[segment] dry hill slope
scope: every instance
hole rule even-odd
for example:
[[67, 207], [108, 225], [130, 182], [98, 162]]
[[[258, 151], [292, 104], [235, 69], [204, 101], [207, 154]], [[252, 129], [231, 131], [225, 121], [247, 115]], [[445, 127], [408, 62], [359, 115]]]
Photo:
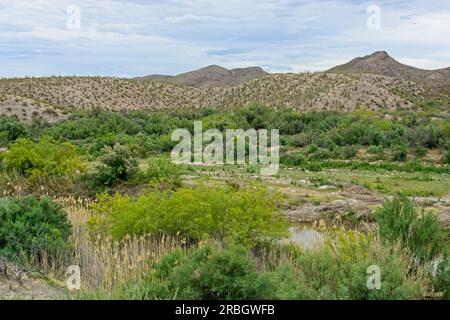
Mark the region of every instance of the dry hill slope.
[[227, 87], [236, 86], [257, 78], [267, 75], [267, 73], [262, 69], [258, 67], [253, 67], [228, 70], [222, 67], [216, 65], [212, 65], [207, 67], [175, 76], [157, 75], [151, 75], [139, 78], [135, 78], [135, 80], [145, 80], [191, 86], [198, 87]]
[[345, 64], [333, 68], [327, 71], [330, 73], [353, 74], [360, 73], [372, 73], [401, 79], [415, 82], [422, 85], [426, 88], [431, 90], [437, 93], [450, 94], [450, 68], [434, 70], [425, 70], [402, 64], [389, 56], [389, 54], [383, 51], [380, 51], [364, 57], [359, 57]]
[[257, 103], [273, 106], [287, 106], [302, 110], [333, 110], [350, 111], [362, 105], [373, 110], [416, 109], [414, 105], [402, 97], [421, 99], [425, 91], [420, 86], [412, 82], [388, 77], [369, 74], [354, 74], [348, 75], [320, 73], [310, 74], [271, 74], [234, 87], [222, 88], [200, 88], [148, 81], [138, 81], [122, 79], [93, 77], [33, 78], [0, 80], [0, 94], [36, 100], [56, 106], [83, 108], [93, 107], [111, 110], [162, 110], [184, 108], [194, 109], [208, 107], [231, 108]]

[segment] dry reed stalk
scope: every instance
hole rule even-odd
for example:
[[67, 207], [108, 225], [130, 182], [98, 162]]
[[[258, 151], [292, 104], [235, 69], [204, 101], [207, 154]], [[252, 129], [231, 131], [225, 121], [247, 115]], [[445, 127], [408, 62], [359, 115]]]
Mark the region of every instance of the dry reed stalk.
[[170, 237], [143, 236], [137, 237], [127, 237], [119, 241], [107, 236], [93, 235], [88, 231], [87, 222], [91, 215], [90, 206], [93, 202], [85, 199], [70, 197], [64, 198], [54, 198], [53, 200], [63, 206], [68, 214], [68, 218], [72, 225], [72, 234], [69, 240], [72, 248], [71, 252], [62, 252], [56, 259], [48, 257], [44, 252], [39, 252], [39, 261], [34, 261], [33, 265], [38, 265], [40, 269], [63, 280], [68, 266], [73, 265], [79, 266], [81, 271], [81, 283], [83, 289], [110, 289], [118, 284], [136, 279], [142, 276], [145, 271], [149, 269], [151, 263], [157, 261], [163, 256], [175, 249], [183, 246], [183, 241]]

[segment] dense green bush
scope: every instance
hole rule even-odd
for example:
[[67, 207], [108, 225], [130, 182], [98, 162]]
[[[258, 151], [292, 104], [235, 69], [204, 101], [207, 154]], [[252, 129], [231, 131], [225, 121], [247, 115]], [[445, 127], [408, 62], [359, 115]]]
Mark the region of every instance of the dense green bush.
[[100, 159], [100, 163], [97, 167], [97, 174], [99, 183], [106, 186], [110, 186], [121, 181], [126, 181], [132, 177], [137, 172], [138, 164], [127, 146], [117, 144], [112, 147], [107, 147], [103, 150], [104, 154]]
[[222, 250], [212, 245], [205, 245], [186, 254], [179, 250], [175, 251], [162, 259], [155, 267], [155, 272], [146, 279], [133, 285], [127, 285], [121, 288], [119, 295], [123, 298], [132, 299], [205, 299], [209, 300], [238, 299], [263, 299], [272, 295], [273, 286], [267, 274], [257, 272], [256, 266], [244, 248], [233, 247]]
[[376, 211], [376, 219], [379, 225], [379, 231], [381, 236], [388, 241], [395, 242], [399, 241], [403, 246], [409, 250], [411, 254], [422, 262], [428, 262], [444, 253], [446, 249], [446, 244], [444, 235], [437, 216], [431, 212], [423, 211], [419, 213], [410, 199], [405, 196], [396, 196], [393, 200], [384, 202], [383, 207]]
[[44, 253], [51, 256], [55, 256], [67, 248], [71, 228], [66, 215], [61, 206], [53, 203], [49, 198], [39, 200], [34, 197], [30, 196], [23, 198], [4, 198], [0, 199], [0, 254], [18, 262], [27, 262], [31, 259], [39, 261]]
[[276, 239], [286, 234], [287, 226], [284, 220], [277, 210], [277, 197], [261, 187], [249, 187], [237, 190], [229, 187], [220, 187], [208, 186], [206, 183], [193, 188], [182, 187], [173, 192], [169, 191], [152, 190], [146, 194], [135, 199], [125, 196], [118, 195], [112, 196], [104, 195], [100, 197], [98, 204], [94, 206], [95, 213], [89, 222], [93, 231], [106, 232], [117, 238], [122, 238], [128, 235], [162, 234], [183, 237], [191, 241], [195, 241], [213, 238], [223, 242], [228, 241], [240, 243], [247, 246], [263, 239]]
[[0, 117], [0, 146], [6, 146], [13, 142], [17, 139], [21, 137], [26, 137], [28, 133], [27, 128], [15, 118], [9, 117]]
[[31, 178], [68, 175], [66, 176], [71, 176], [85, 171], [85, 164], [77, 154], [75, 146], [67, 142], [59, 143], [48, 138], [42, 138], [36, 143], [27, 139], [19, 139], [10, 146], [9, 150], [1, 154], [6, 169], [12, 171], [18, 172], [26, 177]]

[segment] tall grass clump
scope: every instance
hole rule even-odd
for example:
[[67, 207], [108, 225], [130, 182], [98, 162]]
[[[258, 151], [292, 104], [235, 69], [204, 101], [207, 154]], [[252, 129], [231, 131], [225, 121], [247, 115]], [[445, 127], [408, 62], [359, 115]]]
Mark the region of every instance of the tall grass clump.
[[393, 243], [398, 243], [408, 250], [409, 254], [415, 259], [415, 265], [419, 264], [426, 265], [435, 290], [442, 293], [446, 299], [450, 299], [450, 262], [448, 252], [449, 245], [446, 239], [444, 232], [440, 227], [440, 223], [438, 218], [434, 213], [423, 210], [419, 212], [414, 206], [413, 202], [405, 196], [396, 196], [393, 200], [385, 202], [382, 208], [377, 211], [376, 216], [379, 226], [379, 231], [382, 238]]
[[83, 290], [109, 290], [127, 281], [136, 281], [140, 279], [151, 263], [158, 260], [172, 251], [183, 246], [183, 241], [175, 237], [153, 236], [149, 235], [135, 236], [128, 236], [119, 240], [107, 235], [92, 235], [86, 225], [92, 214], [91, 206], [93, 202], [88, 199], [70, 197], [56, 198], [53, 200], [62, 205], [72, 226], [72, 232], [69, 238], [72, 251], [60, 259], [65, 263], [60, 263], [58, 268], [46, 269], [51, 273], [58, 277], [64, 276], [68, 265], [78, 265], [82, 271], [81, 286]]
[[386, 201], [380, 209], [376, 213], [376, 219], [378, 223], [381, 237], [389, 241], [395, 242], [399, 242], [410, 251], [411, 255], [418, 259], [421, 262], [428, 262], [442, 255], [446, 249], [446, 244], [445, 237], [437, 216], [431, 212], [423, 210], [419, 212], [412, 201], [407, 196], [398, 195], [390, 201]]

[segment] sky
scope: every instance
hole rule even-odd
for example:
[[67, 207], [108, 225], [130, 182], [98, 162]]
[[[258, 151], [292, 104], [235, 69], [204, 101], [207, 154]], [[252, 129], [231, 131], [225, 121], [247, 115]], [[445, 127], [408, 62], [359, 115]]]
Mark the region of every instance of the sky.
[[231, 68], [259, 66], [270, 72], [294, 72], [321, 71], [382, 49], [400, 62], [426, 69], [450, 67], [450, 0], [387, 0], [381, 1], [341, 0], [122, 0], [0, 0], [0, 77], [46, 76], [57, 75], [90, 75], [130, 77], [152, 74], [177, 74], [213, 64]]

